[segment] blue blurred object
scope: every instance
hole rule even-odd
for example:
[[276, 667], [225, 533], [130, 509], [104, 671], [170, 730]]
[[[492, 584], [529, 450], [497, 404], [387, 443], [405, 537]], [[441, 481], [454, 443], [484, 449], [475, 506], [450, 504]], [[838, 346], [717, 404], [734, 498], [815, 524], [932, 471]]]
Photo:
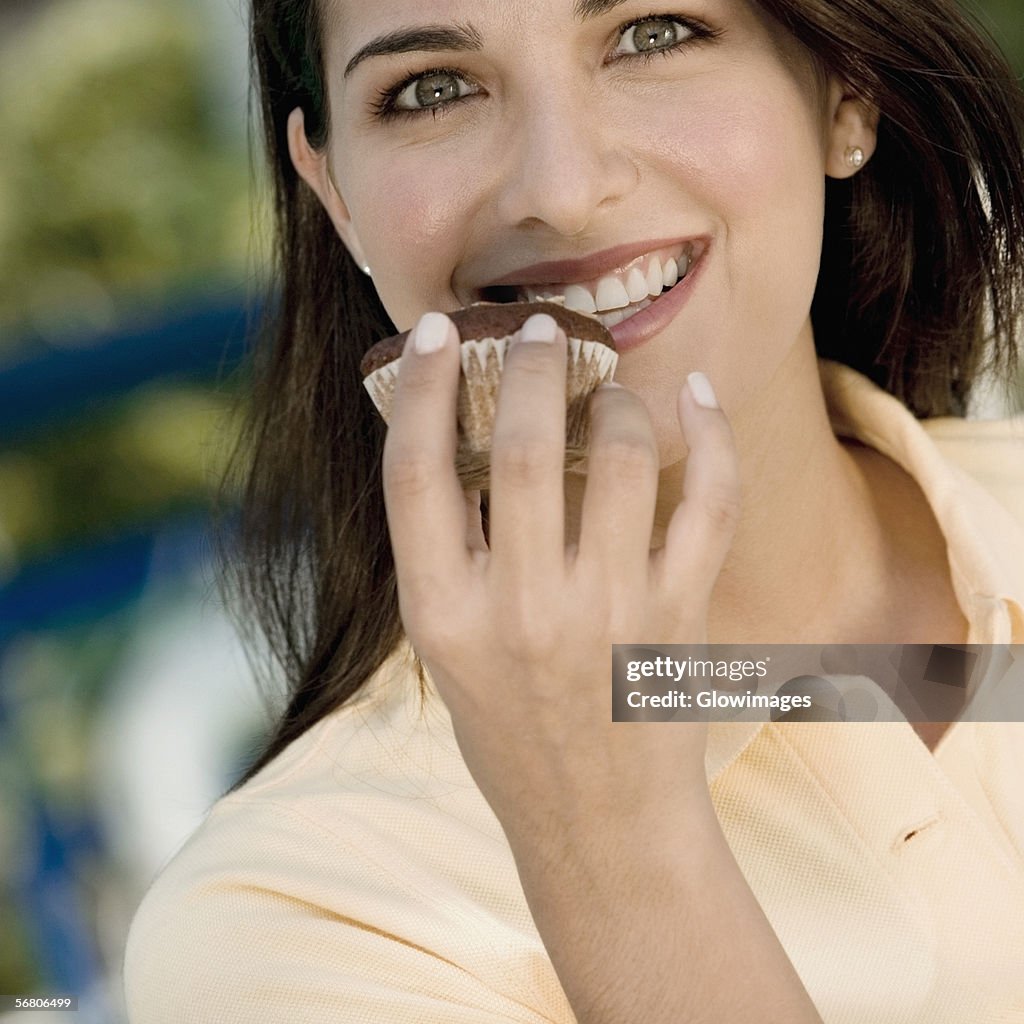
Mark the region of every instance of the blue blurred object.
[[130, 602], [140, 593], [146, 576], [149, 555], [153, 542], [153, 534], [149, 531], [132, 533], [89, 547], [60, 552], [41, 561], [25, 565], [0, 591], [0, 651], [6, 640], [21, 632], [57, 627], [84, 620], [93, 620]]
[[[129, 604], [139, 596], [147, 579], [153, 550], [158, 537], [161, 542], [162, 570], [169, 575], [175, 571], [182, 576], [200, 561], [205, 543], [205, 523], [196, 518], [176, 523], [155, 524], [149, 529], [132, 531], [94, 544], [55, 553], [45, 559], [27, 564], [0, 589], [0, 650], [14, 635], [43, 628], [51, 629], [98, 619]], [[167, 555], [168, 550], [174, 553], [173, 561]]]
[[[33, 958], [47, 991], [81, 995], [101, 991], [103, 965], [82, 884], [90, 866], [108, 855], [107, 842], [92, 804], [71, 808], [64, 801], [57, 807], [30, 771], [17, 787], [26, 857], [7, 879], [33, 949]], [[65, 552], [24, 567], [0, 592], [0, 664], [10, 644], [25, 636], [94, 623], [137, 602], [152, 577], [157, 550], [161, 579], [184, 577], [195, 570], [209, 548], [204, 522], [195, 519], [114, 538], [89, 548]], [[37, 757], [21, 727], [17, 702], [11, 703], [0, 672], [0, 743], [27, 764]]]
[[260, 315], [260, 306], [249, 308], [237, 302], [208, 302], [168, 310], [161, 316], [127, 325], [113, 334], [80, 340], [76, 345], [37, 352], [0, 368], [0, 438], [6, 443], [18, 436], [44, 429], [88, 411], [93, 404], [118, 395], [156, 378], [212, 380], [237, 365], [245, 354], [246, 340]]
[[67, 818], [57, 818], [43, 802], [36, 802], [32, 808], [31, 835], [34, 847], [28, 860], [26, 876], [16, 880], [21, 883], [18, 896], [30, 933], [35, 941], [49, 991], [74, 994], [85, 993], [94, 985], [101, 966], [77, 879], [82, 875], [82, 863], [100, 852], [101, 842], [95, 820], [82, 808], [82, 817], [69, 825]]
[[[238, 368], [260, 309], [233, 302], [202, 299], [138, 320], [109, 335], [84, 339], [76, 347], [40, 350], [0, 368], [0, 445], [65, 425], [144, 383], [159, 380], [215, 381]], [[40, 981], [48, 990], [100, 999], [97, 1020], [113, 1020], [117, 1012], [103, 993], [104, 965], [83, 877], [89, 876], [89, 865], [109, 855], [109, 844], [93, 802], [72, 808], [48, 793], [34, 771], [27, 770], [10, 792], [17, 800], [24, 861], [8, 867], [8, 883], [33, 954]], [[164, 582], [190, 577], [208, 556], [209, 542], [206, 519], [195, 514], [145, 524], [68, 549], [55, 551], [21, 565], [0, 587], [0, 665], [24, 638], [83, 627], [87, 631], [136, 604], [156, 575]], [[26, 769], [38, 755], [20, 717], [18, 685], [0, 671], [0, 742]]]

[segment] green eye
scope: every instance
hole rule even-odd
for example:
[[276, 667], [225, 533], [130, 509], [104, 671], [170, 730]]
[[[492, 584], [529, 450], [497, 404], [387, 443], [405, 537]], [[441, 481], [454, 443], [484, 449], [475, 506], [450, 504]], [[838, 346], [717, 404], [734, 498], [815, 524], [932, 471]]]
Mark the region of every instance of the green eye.
[[[389, 88], [380, 91], [371, 106], [374, 116], [381, 121], [415, 117], [429, 113], [436, 118], [458, 108], [461, 100], [486, 93], [460, 70], [446, 67], [436, 67], [413, 74]], [[611, 55], [617, 60], [639, 58], [642, 62], [657, 54], [668, 56], [686, 49], [691, 45], [716, 39], [720, 32], [701, 23], [684, 17], [653, 14], [620, 26], [618, 46]]]
[[373, 105], [374, 114], [382, 120], [400, 117], [418, 116], [429, 112], [436, 117], [447, 112], [450, 108], [459, 105], [455, 102], [479, 94], [482, 90], [460, 71], [453, 68], [438, 67], [408, 77], [390, 88], [378, 93], [378, 99]]
[[625, 27], [617, 54], [645, 54], [670, 49], [696, 34], [684, 24], [675, 18], [644, 18]]
[[448, 102], [469, 94], [471, 90], [465, 80], [451, 72], [437, 71], [420, 77], [408, 84], [395, 98], [396, 109], [409, 110], [421, 110], [443, 105]]

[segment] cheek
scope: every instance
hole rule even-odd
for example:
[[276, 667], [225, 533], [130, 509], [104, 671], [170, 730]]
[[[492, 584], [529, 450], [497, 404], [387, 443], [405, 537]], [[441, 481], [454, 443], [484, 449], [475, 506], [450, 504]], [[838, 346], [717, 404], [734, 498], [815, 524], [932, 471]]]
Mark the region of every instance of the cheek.
[[[745, 78], [695, 97], [673, 142], [678, 175], [679, 180], [692, 183], [694, 202], [713, 222], [734, 316], [744, 323], [756, 319], [762, 331], [788, 345], [807, 319], [820, 264], [825, 178], [821, 131], [815, 112], [790, 78], [779, 76]], [[668, 148], [662, 150], [663, 160], [671, 159]]]
[[807, 324], [820, 264], [824, 202], [824, 158], [819, 125], [809, 106], [786, 79], [767, 84], [763, 80], [742, 82], [693, 97], [656, 144], [656, 170], [682, 184], [681, 202], [694, 210], [684, 224], [708, 225], [716, 240], [714, 272], [705, 277], [701, 299], [693, 304], [675, 345], [679, 372], [663, 376], [652, 367], [637, 384], [643, 389], [655, 420], [663, 464], [672, 463], [683, 454], [675, 412], [675, 396], [685, 371], [698, 368], [710, 374], [724, 403], [733, 411], [744, 406], [773, 374]]
[[426, 165], [421, 154], [405, 158], [387, 159], [360, 166], [356, 176], [349, 177], [349, 195], [361, 197], [350, 209], [354, 227], [373, 270], [373, 281], [387, 312], [399, 330], [409, 329], [423, 312], [437, 307], [438, 297], [446, 292], [452, 267], [457, 264], [459, 241], [464, 235], [458, 216], [463, 205], [465, 184], [448, 166]]
[[774, 239], [774, 244], [803, 244], [809, 232], [820, 232], [824, 189], [824, 157], [820, 141], [820, 129], [805, 99], [795, 92], [795, 84], [786, 77], [767, 81], [755, 76], [693, 94], [652, 148], [663, 165], [673, 165], [679, 180], [693, 185], [694, 200], [720, 221], [727, 235], [745, 234], [748, 242], [785, 224], [789, 230]]

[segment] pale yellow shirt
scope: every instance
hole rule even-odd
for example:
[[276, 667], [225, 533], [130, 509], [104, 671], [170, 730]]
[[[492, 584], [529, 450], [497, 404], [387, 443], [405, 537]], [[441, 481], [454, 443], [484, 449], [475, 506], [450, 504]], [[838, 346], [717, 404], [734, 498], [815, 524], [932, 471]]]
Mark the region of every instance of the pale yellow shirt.
[[[574, 1018], [529, 913], [504, 833], [464, 767], [445, 708], [435, 694], [421, 707], [403, 648], [350, 704], [318, 723], [240, 791], [223, 799], [154, 883], [133, 922], [126, 954], [126, 988], [132, 1024], [370, 1024], [572, 1023]], [[932, 755], [906, 722], [859, 724], [712, 724], [706, 765], [714, 803], [735, 856], [827, 1024], [1024, 1024], [1024, 724], [956, 724]], [[820, 364], [834, 429], [887, 453], [919, 482], [946, 538], [956, 594], [977, 643], [1024, 643], [1024, 421], [979, 423], [950, 419], [919, 423], [899, 403], [846, 367]], [[686, 961], [664, 984], [688, 984]], [[743, 963], [735, 964], [735, 984], [743, 985]]]

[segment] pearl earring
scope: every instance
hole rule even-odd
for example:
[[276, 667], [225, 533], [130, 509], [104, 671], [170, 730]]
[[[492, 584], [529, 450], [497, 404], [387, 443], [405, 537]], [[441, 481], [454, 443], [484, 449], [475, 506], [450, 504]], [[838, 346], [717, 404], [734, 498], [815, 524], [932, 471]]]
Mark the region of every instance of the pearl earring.
[[367, 264], [363, 264], [360, 268], [365, 275], [369, 277], [371, 276], [371, 267]]
[[849, 147], [845, 153], [845, 161], [848, 166], [856, 170], [862, 167], [865, 161], [865, 154], [863, 149], [859, 147]]

